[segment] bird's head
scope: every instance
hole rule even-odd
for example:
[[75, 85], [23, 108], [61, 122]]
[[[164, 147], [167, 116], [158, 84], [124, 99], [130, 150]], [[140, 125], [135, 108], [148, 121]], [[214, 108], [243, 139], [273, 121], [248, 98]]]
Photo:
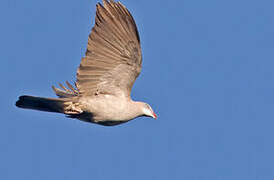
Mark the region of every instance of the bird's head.
[[151, 105], [149, 105], [146, 103], [141, 103], [143, 104], [142, 109], [143, 115], [149, 117], [153, 117], [151, 118], [157, 119], [157, 116], [154, 112], [150, 106]]

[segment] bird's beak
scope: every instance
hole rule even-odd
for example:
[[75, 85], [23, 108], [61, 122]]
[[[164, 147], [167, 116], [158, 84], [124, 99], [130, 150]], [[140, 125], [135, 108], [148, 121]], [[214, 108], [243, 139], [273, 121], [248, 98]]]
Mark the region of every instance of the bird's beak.
[[157, 119], [157, 115], [153, 112], [153, 118], [156, 119]]

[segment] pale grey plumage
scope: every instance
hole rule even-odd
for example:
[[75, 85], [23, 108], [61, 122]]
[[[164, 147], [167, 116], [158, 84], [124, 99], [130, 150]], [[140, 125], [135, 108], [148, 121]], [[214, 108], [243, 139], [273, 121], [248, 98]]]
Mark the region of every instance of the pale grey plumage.
[[142, 59], [139, 34], [134, 20], [132, 16], [125, 6], [118, 2], [103, 0], [104, 6], [99, 3], [97, 4], [96, 13], [95, 24], [89, 36], [86, 54], [83, 58], [77, 71], [77, 80], [75, 84], [76, 89], [66, 81], [68, 88], [59, 83], [61, 89], [53, 87], [53, 89], [59, 98], [44, 98], [28, 96], [21, 96], [16, 104], [19, 107], [38, 110], [63, 113], [73, 118], [77, 118], [84, 121], [96, 123], [104, 125], [114, 125], [126, 122], [139, 116], [148, 116], [156, 118], [155, 114], [147, 103], [131, 101], [130, 94], [133, 85], [141, 70]]

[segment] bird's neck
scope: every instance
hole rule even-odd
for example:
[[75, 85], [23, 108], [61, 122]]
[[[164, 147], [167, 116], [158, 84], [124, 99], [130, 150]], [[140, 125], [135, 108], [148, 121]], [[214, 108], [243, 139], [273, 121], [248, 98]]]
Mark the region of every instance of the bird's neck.
[[143, 110], [143, 105], [144, 103], [143, 102], [135, 101], [131, 101], [131, 106], [132, 106], [131, 110], [132, 108], [132, 113], [134, 113], [135, 117], [138, 117], [144, 115]]

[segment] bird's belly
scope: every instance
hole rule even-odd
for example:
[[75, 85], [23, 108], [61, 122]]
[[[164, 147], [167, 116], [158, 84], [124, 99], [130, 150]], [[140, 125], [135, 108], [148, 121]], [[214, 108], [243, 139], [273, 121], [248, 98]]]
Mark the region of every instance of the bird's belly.
[[97, 110], [97, 111], [95, 110], [93, 114], [94, 114], [94, 120], [101, 121], [122, 121], [129, 120], [130, 117], [128, 116], [126, 112], [126, 108], [121, 105], [122, 106], [113, 106], [103, 107]]
[[118, 98], [110, 96], [102, 98], [92, 99], [87, 102], [85, 102], [86, 110], [88, 112], [92, 114], [93, 115], [92, 120], [92, 121], [96, 122], [109, 121], [113, 121], [115, 122], [122, 121], [121, 123], [125, 121], [125, 122], [133, 118], [128, 111], [128, 102], [125, 100]]

